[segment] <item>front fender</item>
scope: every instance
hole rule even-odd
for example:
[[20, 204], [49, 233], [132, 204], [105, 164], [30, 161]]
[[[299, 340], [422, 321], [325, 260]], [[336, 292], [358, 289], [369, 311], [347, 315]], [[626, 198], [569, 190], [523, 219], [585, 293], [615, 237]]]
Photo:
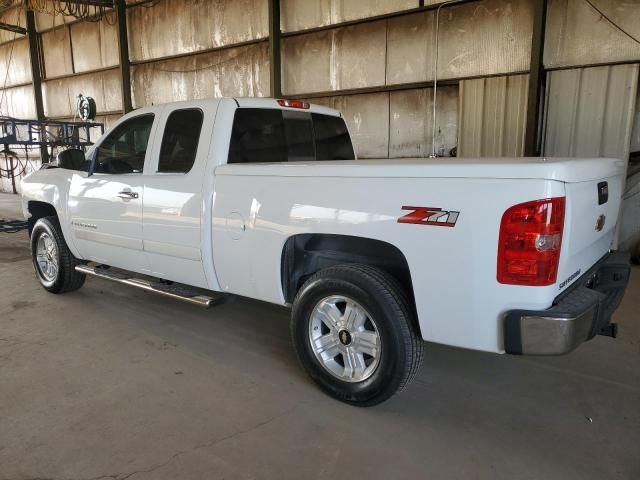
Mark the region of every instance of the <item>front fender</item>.
[[21, 180], [21, 190], [23, 214], [27, 220], [31, 217], [31, 213], [29, 209], [29, 202], [41, 202], [51, 205], [55, 209], [64, 238], [70, 250], [76, 258], [81, 258], [78, 250], [74, 242], [71, 233], [68, 212], [68, 193], [72, 177], [75, 172], [68, 170], [57, 168], [52, 168], [35, 171]]

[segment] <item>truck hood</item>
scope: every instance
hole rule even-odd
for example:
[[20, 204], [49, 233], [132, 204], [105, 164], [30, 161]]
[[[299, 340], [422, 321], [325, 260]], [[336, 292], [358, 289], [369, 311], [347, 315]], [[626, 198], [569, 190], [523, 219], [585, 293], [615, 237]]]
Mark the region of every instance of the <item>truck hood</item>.
[[448, 158], [382, 159], [343, 161], [304, 162], [257, 164], [235, 164], [219, 166], [216, 170], [216, 175], [244, 175], [336, 177], [344, 177], [439, 178], [531, 179], [545, 179], [571, 183], [591, 181], [624, 174], [625, 164], [622, 160], [610, 158], [559, 158], [525, 157], [523, 158]]

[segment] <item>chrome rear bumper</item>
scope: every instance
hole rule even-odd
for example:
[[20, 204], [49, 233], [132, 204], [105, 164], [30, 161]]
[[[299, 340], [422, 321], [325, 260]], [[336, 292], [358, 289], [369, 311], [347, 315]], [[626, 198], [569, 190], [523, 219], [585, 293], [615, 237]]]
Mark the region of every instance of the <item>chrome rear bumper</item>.
[[606, 255], [588, 272], [577, 280], [568, 290], [555, 299], [551, 308], [539, 311], [531, 310], [513, 310], [506, 312], [504, 319], [504, 341], [506, 353], [520, 355], [559, 355], [568, 353], [585, 341], [592, 338], [599, 333], [615, 337], [615, 325], [611, 324], [611, 316], [622, 300], [630, 276], [629, 255], [625, 253], [614, 252]]

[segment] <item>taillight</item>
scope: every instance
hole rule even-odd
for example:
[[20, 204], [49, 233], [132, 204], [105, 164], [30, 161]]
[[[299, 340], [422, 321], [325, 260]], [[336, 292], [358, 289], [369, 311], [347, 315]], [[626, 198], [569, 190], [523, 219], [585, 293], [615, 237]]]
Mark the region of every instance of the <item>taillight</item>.
[[564, 223], [565, 197], [558, 197], [527, 202], [511, 207], [503, 214], [500, 227], [497, 266], [497, 281], [504, 284], [539, 286], [550, 285], [556, 283]]
[[294, 108], [307, 109], [311, 108], [309, 103], [298, 100], [294, 100], [278, 99], [277, 102], [280, 106], [285, 107]]

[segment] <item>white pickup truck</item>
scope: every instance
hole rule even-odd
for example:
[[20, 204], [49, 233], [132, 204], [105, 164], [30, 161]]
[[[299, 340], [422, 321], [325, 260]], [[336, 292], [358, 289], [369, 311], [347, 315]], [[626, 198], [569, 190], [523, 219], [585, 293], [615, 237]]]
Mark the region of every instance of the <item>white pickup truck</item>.
[[40, 283], [50, 292], [61, 293], [79, 289], [89, 274], [208, 306], [224, 292], [292, 307], [291, 332], [298, 356], [311, 377], [329, 394], [355, 405], [372, 405], [385, 400], [409, 383], [423, 361], [423, 340], [495, 353], [547, 355], [566, 353], [598, 333], [616, 336], [610, 316], [620, 302], [630, 276], [627, 256], [611, 251], [624, 181], [624, 163], [614, 159], [547, 159], [543, 158], [356, 160], [347, 128], [340, 112], [296, 100], [222, 98], [151, 106], [125, 115], [86, 153], [71, 149], [59, 154], [57, 168], [41, 169], [22, 181], [23, 209], [29, 221], [34, 268]]

